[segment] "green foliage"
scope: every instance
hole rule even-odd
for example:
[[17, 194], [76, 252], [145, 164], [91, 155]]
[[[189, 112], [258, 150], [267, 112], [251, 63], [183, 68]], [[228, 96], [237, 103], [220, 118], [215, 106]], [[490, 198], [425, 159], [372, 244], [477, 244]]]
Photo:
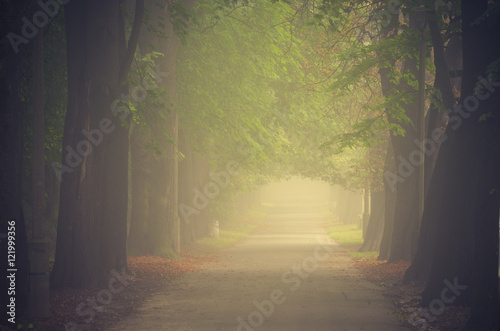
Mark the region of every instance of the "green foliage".
[[[361, 164], [365, 158], [365, 149], [378, 141], [376, 131], [388, 129], [382, 115], [385, 110], [372, 101], [379, 91], [378, 80], [373, 78], [376, 58], [370, 58], [372, 62], [352, 61], [356, 57], [374, 53], [355, 43], [357, 39], [345, 32], [354, 27], [348, 24], [354, 14], [352, 9], [338, 11], [340, 16], [321, 25], [320, 21], [332, 13], [331, 8], [321, 14], [310, 15], [316, 10], [306, 3], [300, 5], [272, 1], [254, 2], [220, 2], [200, 1], [195, 8], [196, 23], [191, 30], [178, 58], [177, 68], [181, 130], [188, 135], [190, 143], [199, 153], [208, 154], [213, 172], [222, 169], [229, 161], [236, 161], [242, 167], [242, 174], [233, 178], [228, 193], [220, 194], [212, 208], [220, 213], [233, 194], [251, 190], [274, 179], [297, 175], [318, 179], [355, 188], [363, 187], [369, 173], [360, 166], [352, 166], [349, 162]], [[339, 40], [333, 40], [332, 31], [319, 28], [336, 22], [339, 26], [333, 30], [342, 34]], [[332, 144], [337, 138], [341, 143], [333, 149], [319, 149], [320, 145]], [[343, 146], [362, 150], [341, 153]], [[342, 76], [344, 72], [349, 72], [350, 76]], [[374, 109], [372, 116], [369, 107]]]
[[[178, 63], [178, 87], [181, 110], [180, 118], [183, 132], [187, 133], [193, 146], [200, 152], [208, 152], [214, 169], [223, 168], [230, 160], [235, 160], [243, 167], [247, 177], [258, 168], [268, 167], [272, 159], [286, 152], [289, 144], [283, 125], [284, 116], [280, 110], [282, 88], [292, 83], [293, 76], [301, 74], [297, 63], [291, 53], [285, 54], [286, 43], [290, 40], [286, 29], [282, 26], [270, 27], [271, 23], [278, 20], [287, 13], [285, 5], [264, 3], [249, 5], [241, 4], [227, 8], [221, 7], [219, 3], [200, 1], [196, 9], [199, 13], [197, 24], [187, 39], [187, 46], [181, 52]], [[240, 184], [249, 187], [260, 178], [259, 174], [246, 185]]]

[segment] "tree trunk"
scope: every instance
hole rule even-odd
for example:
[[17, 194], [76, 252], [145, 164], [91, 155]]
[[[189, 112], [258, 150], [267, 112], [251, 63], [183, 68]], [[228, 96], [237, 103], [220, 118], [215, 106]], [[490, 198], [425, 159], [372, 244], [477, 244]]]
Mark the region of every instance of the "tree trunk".
[[[180, 150], [184, 155], [184, 159], [179, 164], [179, 203], [192, 207], [193, 205], [193, 199], [194, 179], [195, 175], [194, 170], [194, 154], [184, 133], [181, 130], [180, 139]], [[190, 215], [189, 220], [182, 217], [180, 221], [181, 237], [181, 244], [191, 244], [196, 241], [195, 226], [197, 219], [197, 215]]]
[[[443, 97], [443, 106], [447, 109], [452, 109], [455, 102], [453, 98], [451, 80], [449, 73], [449, 65], [455, 69], [461, 69], [461, 49], [459, 52], [456, 48], [448, 49], [443, 53], [443, 44], [436, 20], [436, 14], [434, 11], [429, 14], [430, 26], [434, 50], [434, 61], [436, 68], [436, 76], [434, 85], [440, 90]], [[437, 229], [437, 222], [427, 223], [427, 218], [422, 220], [417, 251], [411, 265], [405, 274], [405, 281], [418, 280], [424, 283], [428, 281], [431, 262], [434, 256], [435, 244]], [[439, 154], [441, 144], [440, 133], [444, 126], [442, 113], [438, 111], [432, 104], [428, 114], [429, 122], [427, 133], [427, 138], [430, 143], [429, 148], [434, 150], [434, 152], [427, 154], [425, 167], [426, 187], [426, 203], [435, 204], [440, 204], [441, 197], [436, 195], [428, 196], [431, 183], [431, 176], [434, 171], [435, 163]], [[455, 78], [455, 84], [460, 83]], [[459, 86], [453, 86], [459, 89]], [[432, 199], [438, 199], [433, 202]]]
[[[370, 148], [368, 152], [368, 156], [367, 160], [370, 174], [369, 179], [370, 183], [368, 219], [367, 223], [363, 229], [363, 244], [358, 251], [378, 251], [380, 247], [384, 228], [385, 208], [385, 197], [384, 186], [385, 188], [384, 174], [387, 160], [388, 134], [379, 133], [380, 142]], [[365, 216], [363, 220], [365, 223]]]
[[382, 190], [378, 191], [371, 191], [371, 209], [370, 216], [366, 233], [363, 244], [359, 250], [360, 252], [375, 251], [379, 250], [382, 238], [384, 228], [385, 208], [385, 197], [386, 193]]
[[[475, 199], [473, 220], [474, 224], [473, 238], [474, 246], [472, 283], [472, 302], [471, 313], [468, 323], [469, 328], [485, 330], [499, 330], [498, 263], [499, 240], [498, 231], [500, 196], [500, 113], [498, 105], [500, 104], [499, 78], [498, 70], [494, 76], [496, 90], [485, 101], [479, 101], [478, 109], [472, 113], [468, 121], [474, 123], [474, 150], [477, 155], [471, 157], [473, 168], [470, 173], [473, 177], [472, 195]], [[488, 7], [488, 1], [478, 1], [464, 0], [461, 4], [463, 23], [463, 39], [464, 79], [462, 93], [462, 102], [467, 110], [470, 105], [467, 96], [473, 95], [476, 88], [475, 84], [479, 75], [485, 75], [489, 65], [500, 58], [500, 20], [497, 13], [492, 15], [478, 24], [477, 20], [485, 11]], [[474, 94], [477, 99], [481, 100], [485, 97], [479, 97], [479, 93], [488, 93], [487, 89], [483, 87], [482, 92]]]
[[[426, 15], [428, 19], [431, 38], [433, 47], [434, 63], [436, 69], [434, 86], [441, 92], [442, 102], [442, 106], [446, 109], [451, 109], [456, 102], [453, 93], [453, 88], [460, 91], [460, 86], [452, 83], [450, 75], [450, 68], [461, 69], [461, 49], [453, 48], [449, 48], [460, 38], [454, 37], [448, 42], [448, 46], [445, 50], [438, 22], [438, 18], [433, 5], [429, 6], [430, 10]], [[442, 134], [446, 125], [443, 117], [436, 104], [431, 103], [429, 110], [426, 117], [426, 131], [427, 147], [425, 162], [425, 191], [427, 191], [438, 154], [441, 142], [435, 139]], [[454, 79], [455, 83], [459, 83], [460, 79]]]
[[[425, 273], [429, 272], [429, 282], [423, 294], [424, 304], [429, 304], [444, 287], [443, 281], [446, 279], [450, 281], [457, 278], [460, 284], [470, 283], [471, 277], [469, 270], [472, 253], [472, 242], [469, 234], [473, 233], [472, 219], [473, 207], [471, 203], [472, 191], [464, 192], [464, 188], [471, 188], [469, 172], [471, 168], [468, 151], [470, 147], [465, 136], [471, 133], [470, 128], [470, 122], [464, 122], [462, 127], [455, 131], [451, 129], [452, 125], [448, 126], [446, 133], [448, 138], [442, 145], [431, 182], [422, 220], [422, 228], [421, 233], [428, 236], [421, 236], [419, 245], [420, 251], [425, 252], [424, 247], [428, 245], [431, 258], [423, 261], [422, 265], [429, 265], [429, 270], [423, 269], [419, 271], [422, 277], [427, 278]], [[462, 292], [455, 303], [464, 303], [466, 297]], [[421, 259], [417, 253], [415, 263]]]
[[[420, 220], [417, 214], [418, 211], [417, 180], [418, 167], [423, 166], [424, 159], [424, 152], [420, 151], [415, 143], [418, 139], [418, 133], [416, 127], [418, 113], [417, 100], [403, 105], [406, 115], [412, 123], [408, 124], [398, 123], [405, 129], [405, 136], [396, 136], [392, 135], [392, 142], [396, 159], [396, 163], [397, 175], [403, 179], [397, 182], [397, 193], [394, 218], [394, 226], [392, 236], [392, 243], [388, 262], [394, 262], [400, 260], [410, 260], [413, 255], [413, 245], [417, 238], [418, 224]], [[403, 64], [403, 72], [412, 74], [414, 77], [418, 77], [417, 59], [406, 59]], [[407, 83], [403, 83], [401, 88], [405, 91], [416, 95], [416, 90]], [[416, 29], [415, 17], [410, 13], [410, 28]], [[389, 116], [391, 123], [395, 121]]]
[[[203, 191], [205, 186], [211, 181], [210, 174], [210, 165], [208, 159], [198, 156], [195, 160], [194, 164], [195, 174], [196, 174], [195, 181], [195, 187]], [[207, 236], [209, 232], [209, 227], [211, 219], [211, 215], [210, 210], [212, 204], [208, 203], [205, 208], [199, 209], [200, 212], [198, 216], [196, 216], [195, 230], [195, 234], [197, 238], [203, 238]]]
[[[96, 70], [99, 66], [98, 60], [102, 64], [109, 64], [109, 68], [103, 68], [103, 76], [109, 73], [115, 66], [109, 62], [112, 50], [103, 58], [99, 58], [96, 45], [86, 45], [85, 40], [96, 41], [97, 36], [90, 32], [98, 32], [89, 28], [89, 24], [98, 24], [97, 19], [98, 15], [92, 21], [93, 10], [102, 10], [95, 2], [92, 7], [81, 1], [73, 1], [66, 6], [66, 26], [68, 57], [68, 107], [63, 138], [63, 167], [68, 165], [69, 171], [61, 175], [61, 194], [55, 262], [51, 276], [51, 286], [56, 287], [88, 287], [98, 285], [103, 272], [99, 252], [100, 220], [98, 207], [103, 193], [98, 182], [102, 179], [98, 172], [103, 151], [96, 146], [92, 152], [92, 147], [82, 132], [98, 128], [99, 112], [105, 113], [113, 99], [106, 100], [105, 95], [97, 89], [98, 81]], [[107, 39], [101, 46], [105, 49], [111, 47]], [[80, 143], [80, 154], [76, 151]], [[102, 86], [109, 87], [109, 81]], [[112, 18], [107, 24], [113, 25]], [[113, 57], [114, 65], [117, 58]], [[111, 31], [118, 32], [110, 27]], [[88, 153], [82, 148], [87, 148]]]
[[[168, 10], [167, 4], [163, 3], [164, 16], [167, 20], [162, 32], [166, 36], [162, 37], [150, 35], [147, 42], [143, 41], [143, 52], [158, 51], [165, 55], [156, 61], [161, 71], [169, 74], [161, 79], [160, 84], [166, 90], [168, 102], [166, 108], [158, 111], [167, 112], [165, 121], [152, 124], [151, 133], [162, 151], [153, 156], [150, 167], [149, 186], [151, 191], [149, 197], [148, 228], [148, 235], [151, 245], [151, 254], [166, 257], [174, 257], [173, 246], [175, 224], [177, 220], [177, 190], [176, 186], [177, 168], [176, 144], [177, 140], [177, 113], [175, 107], [176, 100], [175, 77], [175, 66], [177, 50], [180, 45], [180, 41], [174, 33], [174, 28]], [[158, 11], [157, 3], [149, 0], [147, 4], [149, 11]], [[164, 132], [165, 128], [169, 136]]]
[[366, 185], [363, 192], [363, 205], [362, 222], [361, 227], [362, 225], [362, 236], [364, 240], [366, 237], [366, 233], [370, 217], [371, 212], [370, 199], [371, 192], [370, 185]]
[[[385, 210], [383, 233], [380, 246], [379, 260], [387, 260], [390, 254], [392, 242], [394, 223], [394, 218], [397, 189], [397, 185], [387, 177], [397, 173], [393, 143], [393, 136], [390, 135], [387, 147], [387, 152], [384, 167], [384, 174]], [[385, 98], [389, 98], [396, 86], [390, 78], [391, 72], [390, 67], [396, 66], [396, 61], [392, 56], [384, 54], [383, 49], [376, 55], [385, 58], [386, 61], [389, 61], [389, 66], [380, 66], [378, 70], [380, 77], [382, 94]], [[399, 23], [399, 14], [390, 16], [390, 21], [381, 28], [380, 38], [383, 40], [392, 39], [396, 36]], [[386, 109], [388, 115], [391, 109]], [[390, 121], [390, 116], [387, 116], [387, 120]]]
[[[384, 179], [384, 211], [383, 232], [380, 245], [380, 251], [379, 255], [378, 260], [387, 260], [389, 257], [392, 238], [393, 229], [394, 221], [394, 216], [396, 197], [396, 188], [389, 185], [388, 181]], [[389, 140], [387, 147], [387, 151], [385, 163], [384, 168], [384, 174], [389, 173], [396, 173], [394, 155], [391, 141]]]
[[[177, 51], [181, 42], [174, 32], [174, 24], [167, 1], [159, 6], [164, 10], [164, 17], [168, 17], [166, 22], [156, 22], [165, 36], [148, 35], [141, 42], [141, 48], [143, 52], [156, 51], [164, 54], [157, 62], [160, 70], [167, 73], [166, 77], [162, 77], [159, 83], [167, 91], [167, 109], [161, 109], [160, 112], [167, 112], [165, 120], [151, 124], [151, 133], [161, 150], [152, 159], [150, 165], [149, 188], [150, 188], [147, 233], [151, 253], [157, 255], [165, 257], [173, 257], [175, 251], [179, 250], [180, 236], [180, 225], [178, 215], [178, 159], [177, 155], [178, 131], [178, 116], [176, 106], [177, 101], [176, 80], [176, 67]], [[147, 5], [149, 11], [154, 12], [159, 10], [157, 2], [148, 0]], [[193, 8], [195, 1], [186, 0], [184, 5]]]
[[56, 255], [51, 281], [52, 287], [90, 287], [106, 284], [109, 273], [114, 269], [120, 270], [126, 267], [126, 247], [128, 184], [128, 130], [122, 126], [122, 121], [126, 121], [126, 113], [113, 113], [112, 106], [122, 89], [122, 83], [130, 67], [129, 57], [133, 55], [137, 40], [133, 40], [141, 23], [141, 1], [137, 0], [136, 14], [130, 40], [125, 53], [123, 18], [121, 18], [120, 0], [102, 2], [74, 0], [65, 7], [68, 63], [68, 107], [63, 138], [63, 154], [61, 194]]
[[[172, 175], [174, 171], [172, 161], [169, 156], [161, 155], [152, 161], [151, 170], [151, 175], [149, 178], [150, 194], [148, 220], [148, 239], [151, 243], [151, 254], [167, 258], [170, 258], [174, 256], [172, 245], [173, 241], [173, 230], [174, 222], [172, 209], [173, 189], [173, 180]], [[169, 147], [168, 151], [172, 151], [174, 149]]]
[[[20, 81], [19, 76], [21, 55], [16, 53], [10, 45], [2, 45], [2, 57], [0, 57], [0, 180], [0, 233], [8, 235], [0, 239], [0, 288], [4, 291], [0, 297], [2, 306], [2, 324], [17, 325], [6, 321], [12, 316], [7, 315], [10, 298], [7, 294], [7, 289], [9, 288], [8, 269], [16, 267], [16, 292], [15, 296], [16, 312], [15, 322], [25, 313], [27, 306], [28, 291], [29, 287], [28, 278], [29, 268], [26, 230], [24, 216], [22, 210], [22, 197], [21, 190], [23, 147], [23, 131], [21, 113]], [[19, 31], [21, 27], [21, 18], [24, 12], [25, 2], [18, 1], [13, 3], [8, 13], [2, 13], [2, 19], [6, 18], [5, 26], [13, 31]], [[14, 239], [15, 245], [15, 257], [14, 266], [9, 265], [8, 248], [9, 239]], [[2, 30], [2, 36], [11, 31]]]
[[362, 213], [362, 197], [358, 194], [348, 190], [341, 189], [341, 193], [339, 197], [338, 205], [339, 219], [342, 224], [357, 224]]
[[148, 216], [150, 195], [149, 166], [151, 162], [151, 156], [146, 149], [145, 142], [151, 138], [147, 136], [146, 129], [142, 129], [137, 125], [133, 127], [131, 137], [131, 184], [132, 188], [131, 197], [131, 216], [128, 240], [128, 255], [142, 255], [151, 254], [152, 250], [151, 243], [148, 239]]
[[46, 205], [44, 218], [48, 223], [55, 224], [57, 223], [57, 219], [59, 204], [60, 195], [59, 194], [59, 181], [53, 170], [50, 166], [46, 166], [45, 173], [45, 192], [47, 196], [46, 201]]
[[[392, 236], [392, 243], [391, 250], [388, 261], [393, 262], [400, 260], [410, 260], [415, 255], [418, 239], [418, 234], [421, 220], [418, 214], [418, 199], [422, 199], [417, 194], [417, 174], [419, 167], [425, 166], [425, 157], [426, 151], [418, 149], [418, 136], [415, 125], [404, 124], [405, 136], [393, 136], [392, 140], [396, 157], [397, 174], [399, 178], [396, 183], [397, 187], [397, 195], [394, 224], [394, 230]], [[410, 119], [412, 123], [417, 123], [418, 110], [415, 102], [410, 101], [404, 105], [406, 116]], [[418, 73], [416, 59], [405, 59], [403, 66], [403, 71], [417, 77]], [[410, 28], [415, 29], [417, 27], [415, 14], [411, 12], [409, 13]], [[414, 88], [405, 83], [402, 88], [409, 93], [416, 94]], [[443, 96], [448, 102], [452, 99], [449, 92]], [[448, 75], [447, 70], [444, 75]]]
[[496, 330], [498, 325], [498, 227], [500, 149], [500, 122], [497, 115], [500, 98], [498, 91], [498, 83], [489, 83], [485, 79], [481, 91], [476, 90], [479, 75], [484, 77], [488, 65], [500, 56], [500, 47], [495, 41], [500, 37], [499, 24], [493, 25], [486, 21], [471, 24], [486, 11], [488, 1], [462, 1], [464, 69], [460, 104], [450, 118], [446, 133], [448, 138], [442, 146], [429, 191], [429, 204], [424, 213], [424, 219], [427, 224], [437, 223], [437, 230], [434, 240], [434, 259], [430, 262], [431, 266], [428, 283], [422, 295], [424, 305], [429, 305], [436, 299], [442, 298], [445, 281], [455, 282], [461, 285], [451, 303], [456, 304], [471, 304], [472, 308], [468, 327], [477, 330]]
[[32, 173], [33, 186], [32, 239], [43, 239], [44, 205], [45, 207], [45, 173], [44, 150], [44, 118], [45, 114], [44, 107], [44, 82], [43, 29], [41, 29], [33, 42], [34, 49], [33, 52], [33, 135], [33, 144]]

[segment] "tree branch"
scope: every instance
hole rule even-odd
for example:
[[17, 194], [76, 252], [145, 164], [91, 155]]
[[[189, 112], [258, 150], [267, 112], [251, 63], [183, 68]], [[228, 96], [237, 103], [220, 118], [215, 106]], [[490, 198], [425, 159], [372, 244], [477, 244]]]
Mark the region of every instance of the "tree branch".
[[120, 84], [125, 81], [129, 71], [132, 63], [139, 38], [139, 34], [143, 19], [144, 13], [144, 0], [136, 0], [134, 20], [130, 37], [127, 44], [127, 48], [126, 53], [120, 68], [119, 79]]

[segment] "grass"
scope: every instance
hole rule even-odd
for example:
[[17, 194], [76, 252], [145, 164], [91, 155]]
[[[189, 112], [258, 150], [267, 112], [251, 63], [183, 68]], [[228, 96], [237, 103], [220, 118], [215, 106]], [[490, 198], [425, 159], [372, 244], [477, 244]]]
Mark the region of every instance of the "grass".
[[350, 257], [359, 260], [376, 260], [379, 254], [377, 251], [367, 252], [357, 252], [363, 243], [362, 231], [357, 224], [343, 224], [331, 220], [328, 225], [328, 234], [330, 238], [335, 240], [338, 244], [347, 250]]
[[249, 210], [244, 216], [239, 219], [235, 219], [221, 226], [219, 236], [218, 238], [208, 237], [198, 240], [197, 243], [196, 251], [200, 251], [204, 253], [213, 253], [234, 244], [245, 237], [252, 232], [264, 221], [267, 216], [267, 208], [262, 208], [258, 210]]
[[328, 233], [330, 237], [335, 240], [338, 244], [347, 248], [353, 248], [362, 245], [363, 241], [362, 235], [362, 231], [357, 224], [350, 224], [330, 223], [328, 227]]

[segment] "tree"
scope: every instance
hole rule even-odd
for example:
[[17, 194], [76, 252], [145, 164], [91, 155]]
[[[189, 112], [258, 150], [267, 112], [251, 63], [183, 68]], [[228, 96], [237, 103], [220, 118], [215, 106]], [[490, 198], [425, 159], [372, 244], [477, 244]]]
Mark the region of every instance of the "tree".
[[[452, 87], [452, 80], [450, 76], [451, 70], [463, 69], [460, 67], [461, 57], [461, 47], [454, 46], [457, 42], [458, 36], [448, 41], [446, 50], [444, 50], [444, 43], [442, 39], [441, 33], [438, 28], [438, 15], [433, 6], [431, 6], [427, 13], [434, 52], [434, 61], [436, 68], [435, 87], [439, 90], [442, 100], [439, 99], [432, 103], [427, 116], [428, 120], [427, 138], [430, 143], [435, 145], [428, 146], [435, 151], [426, 157], [425, 171], [426, 181], [426, 202], [432, 204], [440, 204], [440, 198], [434, 195], [427, 197], [429, 190], [430, 181], [434, 168], [434, 164], [439, 154], [441, 138], [436, 140], [446, 123], [442, 123], [444, 118], [442, 108], [451, 110], [456, 103], [454, 97]], [[438, 222], [427, 223], [422, 220], [422, 223], [420, 231], [418, 248], [411, 265], [405, 274], [405, 280], [419, 280], [425, 284], [428, 280], [431, 265], [428, 261], [432, 261], [435, 254], [435, 240], [437, 233]], [[460, 90], [460, 86], [456, 82], [453, 87], [456, 91]], [[447, 13], [447, 17], [455, 17], [452, 10]], [[450, 29], [458, 30], [456, 28], [450, 27]], [[461, 31], [454, 32], [461, 34]], [[439, 19], [442, 20], [442, 15]]]
[[148, 239], [148, 222], [149, 200], [150, 190], [149, 185], [151, 181], [149, 179], [150, 173], [149, 164], [151, 161], [151, 156], [147, 149], [146, 144], [149, 139], [151, 139], [147, 130], [138, 125], [133, 125], [132, 128], [130, 146], [131, 168], [131, 206], [130, 225], [127, 245], [128, 249], [128, 255], [143, 255], [152, 253], [152, 248]]
[[51, 286], [56, 287], [87, 287], [104, 284], [110, 271], [126, 268], [126, 263], [128, 148], [128, 131], [121, 123], [126, 118], [123, 113], [114, 115], [111, 111], [113, 103], [119, 95], [133, 59], [141, 23], [144, 3], [140, 0], [136, 2], [135, 19], [130, 37], [126, 45], [124, 26], [119, 0], [105, 2], [76, 0], [65, 6], [68, 59], [68, 103], [63, 142], [64, 149], [61, 168], [61, 195], [55, 263], [51, 277]]
[[45, 115], [44, 90], [44, 80], [43, 29], [40, 30], [34, 41], [33, 62], [33, 111], [34, 117], [33, 124], [33, 165], [32, 169], [33, 185], [33, 200], [32, 239], [43, 239], [43, 222], [45, 202], [45, 172], [44, 149], [45, 123], [44, 119]]
[[[412, 256], [413, 243], [416, 241], [416, 232], [420, 221], [417, 208], [418, 198], [416, 188], [418, 184], [417, 181], [417, 171], [414, 170], [423, 164], [424, 152], [416, 149], [415, 141], [418, 137], [416, 124], [418, 119], [417, 92], [415, 88], [406, 79], [402, 79], [400, 88], [396, 90], [399, 95], [409, 95], [401, 101], [406, 120], [403, 122], [392, 114], [387, 115], [390, 122], [399, 124], [404, 130], [405, 135], [391, 135], [391, 141], [394, 151], [396, 162], [397, 175], [404, 178], [396, 182], [396, 199], [394, 219], [394, 225], [392, 235], [390, 253], [388, 259], [389, 262], [394, 262], [400, 260], [410, 260]], [[401, 70], [403, 76], [418, 77], [417, 59], [414, 56], [404, 59]], [[409, 17], [409, 28], [416, 30], [416, 15], [410, 12]], [[410, 47], [413, 46], [413, 53], [417, 53], [417, 40], [415, 37]], [[419, 155], [417, 159], [413, 157]]]
[[[0, 208], [1, 216], [0, 220], [1, 232], [8, 235], [1, 238], [1, 268], [2, 266], [0, 285], [3, 289], [8, 289], [10, 282], [7, 272], [13, 266], [8, 264], [12, 258], [7, 255], [9, 251], [8, 241], [15, 243], [15, 258], [13, 262], [16, 270], [16, 296], [15, 294], [16, 315], [20, 316], [26, 311], [28, 292], [28, 278], [29, 268], [25, 220], [22, 208], [22, 194], [21, 190], [23, 145], [22, 132], [20, 88], [20, 65], [22, 58], [18, 48], [15, 48], [8, 38], [3, 38], [1, 46], [0, 69], [0, 120], [1, 126], [0, 151], [1, 155], [0, 162]], [[26, 2], [20, 1], [16, 2], [2, 2], [1, 18], [1, 36], [6, 36], [13, 31], [21, 31], [21, 18], [27, 6]], [[1, 296], [3, 317], [11, 309], [6, 307], [10, 302], [10, 297], [6, 293]]]
[[371, 168], [370, 189], [370, 207], [368, 225], [364, 232], [364, 240], [362, 245], [359, 250], [360, 252], [373, 251], [378, 251], [381, 243], [384, 228], [386, 201], [385, 182], [383, 177], [384, 169], [388, 158], [387, 153], [388, 147], [386, 143], [379, 143], [379, 144], [370, 149], [367, 161], [367, 166]]
[[[178, 215], [178, 132], [178, 118], [176, 80], [176, 69], [177, 53], [181, 43], [180, 36], [185, 33], [185, 29], [189, 19], [188, 10], [194, 6], [195, 0], [186, 0], [179, 2], [164, 2], [148, 1], [147, 6], [148, 12], [164, 11], [166, 15], [159, 15], [151, 21], [147, 33], [143, 34], [140, 43], [141, 53], [146, 54], [158, 51], [161, 55], [152, 62], [165, 74], [158, 80], [158, 84], [165, 93], [163, 97], [168, 101], [150, 107], [158, 114], [153, 116], [149, 115], [149, 121], [147, 127], [142, 132], [138, 131], [134, 134], [138, 143], [132, 151], [133, 168], [132, 172], [133, 190], [132, 194], [134, 198], [133, 203], [133, 215], [131, 222], [130, 243], [129, 247], [134, 254], [146, 253], [166, 257], [172, 257], [179, 249], [178, 245], [180, 239]], [[149, 140], [153, 151], [142, 151], [149, 139], [140, 136], [149, 135], [153, 138]], [[147, 101], [139, 106], [145, 117]], [[148, 155], [147, 161], [141, 159], [144, 155]], [[145, 201], [145, 196], [149, 200], [146, 208]], [[144, 176], [147, 171], [148, 175]]]
[[[427, 255], [430, 266], [427, 285], [422, 295], [424, 305], [428, 305], [442, 293], [445, 280], [458, 282], [460, 291], [452, 304], [469, 304], [472, 309], [468, 325], [469, 329], [493, 330], [498, 328], [498, 215], [499, 203], [498, 194], [500, 157], [497, 147], [500, 143], [498, 114], [499, 93], [494, 93], [498, 83], [498, 68], [496, 64], [500, 55], [498, 44], [491, 41], [498, 39], [499, 32], [498, 18], [491, 14], [493, 9], [488, 7], [487, 1], [476, 2], [463, 0], [461, 4], [463, 38], [463, 76], [460, 103], [447, 113], [449, 117], [446, 133], [447, 139], [442, 145], [431, 181], [429, 189], [428, 203], [424, 211], [422, 222], [423, 235], [420, 240], [419, 253], [426, 254], [424, 245], [431, 245], [433, 252], [432, 256]], [[428, 231], [424, 231], [424, 226], [429, 227], [434, 223], [438, 225], [434, 235]]]

